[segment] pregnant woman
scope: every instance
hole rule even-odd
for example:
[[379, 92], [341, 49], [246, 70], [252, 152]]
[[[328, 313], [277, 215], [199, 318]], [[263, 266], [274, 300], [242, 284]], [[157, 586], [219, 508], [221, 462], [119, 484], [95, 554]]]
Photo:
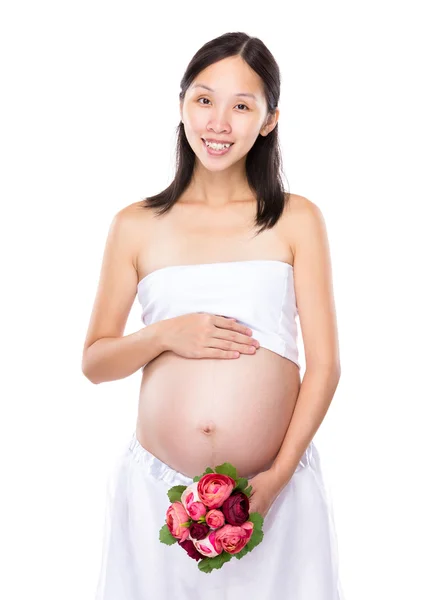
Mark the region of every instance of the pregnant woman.
[[[283, 189], [277, 127], [280, 78], [278, 66], [264, 43], [243, 33], [228, 33], [208, 42], [193, 57], [181, 82], [176, 175], [169, 187], [159, 194], [123, 208], [115, 215], [109, 230], [97, 293], [85, 342], [82, 369], [93, 384], [122, 379], [142, 369], [137, 423], [110, 479], [102, 564], [95, 600], [194, 600], [225, 599], [343, 600], [339, 579], [337, 542], [331, 502], [325, 488], [317, 449], [312, 440], [330, 405], [341, 374], [328, 242], [322, 213], [312, 201]], [[170, 501], [166, 490], [175, 485], [188, 485], [209, 466], [214, 467], [230, 461], [252, 486], [249, 510], [263, 515], [263, 541], [245, 556], [207, 574], [200, 571], [197, 564], [178, 543], [168, 547], [158, 539]], [[136, 294], [142, 308], [143, 328], [129, 335], [122, 335]], [[307, 370], [300, 382], [296, 316], [300, 318]]]

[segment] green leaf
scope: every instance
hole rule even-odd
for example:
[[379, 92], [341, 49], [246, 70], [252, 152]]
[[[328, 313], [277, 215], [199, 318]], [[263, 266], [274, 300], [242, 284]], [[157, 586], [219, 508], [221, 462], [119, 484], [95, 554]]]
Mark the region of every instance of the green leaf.
[[223, 551], [222, 553], [216, 556], [211, 558], [207, 557], [203, 559], [198, 562], [198, 566], [199, 570], [209, 574], [213, 569], [218, 569], [222, 567], [224, 563], [230, 561], [233, 555], [227, 552]]
[[168, 544], [166, 545], [171, 545], [177, 542], [177, 539], [172, 536], [166, 523], [165, 523], [160, 530], [159, 535], [159, 540], [163, 543]]
[[247, 546], [249, 545], [245, 544], [247, 545], [239, 552], [234, 555], [237, 559], [241, 559], [244, 556], [249, 552], [249, 548]]
[[245, 489], [248, 484], [248, 479], [246, 478], [239, 478], [236, 483], [237, 484], [235, 488], [233, 489], [233, 493], [239, 491], [240, 491], [246, 494]]
[[261, 542], [262, 542], [264, 535], [263, 531], [261, 530], [256, 531], [254, 530], [250, 539], [247, 545], [249, 546], [249, 550], [254, 548], [256, 546]]
[[262, 516], [259, 512], [252, 512], [249, 516], [249, 520], [254, 524], [254, 528], [250, 539], [248, 543], [245, 547], [247, 551], [251, 551], [255, 547], [263, 540], [264, 535], [262, 529], [263, 522], [264, 520]]
[[260, 513], [258, 512], [252, 512], [249, 514], [249, 518], [248, 520], [252, 522], [254, 525], [254, 530], [262, 530], [262, 527], [264, 519]]
[[231, 463], [227, 462], [215, 467], [216, 473], [227, 475], [235, 480], [237, 479], [237, 471], [235, 467]]
[[253, 489], [251, 485], [249, 487], [244, 490], [244, 493], [249, 497], [250, 497], [252, 490]]
[[187, 486], [181, 485], [177, 485], [170, 488], [167, 493], [171, 503], [181, 501], [182, 492], [183, 493]]

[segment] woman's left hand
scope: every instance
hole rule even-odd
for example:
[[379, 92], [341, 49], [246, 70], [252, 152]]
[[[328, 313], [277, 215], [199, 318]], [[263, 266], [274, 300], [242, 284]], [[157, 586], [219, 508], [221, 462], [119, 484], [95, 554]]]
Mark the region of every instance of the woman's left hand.
[[269, 470], [267, 470], [260, 473], [248, 480], [248, 485], [252, 485], [252, 490], [249, 499], [249, 512], [259, 512], [264, 519], [273, 503], [283, 488], [284, 486], [277, 488], [273, 477]]

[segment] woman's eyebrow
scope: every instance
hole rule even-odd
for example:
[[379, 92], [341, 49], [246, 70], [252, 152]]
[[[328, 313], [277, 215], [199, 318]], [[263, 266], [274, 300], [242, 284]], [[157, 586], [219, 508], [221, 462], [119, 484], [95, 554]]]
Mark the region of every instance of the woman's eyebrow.
[[[243, 97], [248, 97], [253, 99], [257, 102], [257, 98], [254, 94], [241, 92], [242, 93], [238, 93], [234, 94], [234, 96]], [[214, 92], [215, 90], [204, 84], [198, 83], [194, 85], [193, 84], [192, 89], [201, 87], [209, 91]]]

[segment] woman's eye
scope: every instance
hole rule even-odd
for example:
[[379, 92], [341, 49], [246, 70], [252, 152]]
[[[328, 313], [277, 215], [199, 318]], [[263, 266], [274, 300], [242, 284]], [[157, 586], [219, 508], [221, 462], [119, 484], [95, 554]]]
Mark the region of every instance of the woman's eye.
[[[247, 106], [243, 104], [238, 104], [235, 106], [244, 106], [245, 108], [245, 109], [249, 110]], [[210, 101], [206, 98], [202, 97], [197, 101], [204, 100], [205, 100], [209, 102]], [[205, 103], [200, 103], [203, 104]]]

